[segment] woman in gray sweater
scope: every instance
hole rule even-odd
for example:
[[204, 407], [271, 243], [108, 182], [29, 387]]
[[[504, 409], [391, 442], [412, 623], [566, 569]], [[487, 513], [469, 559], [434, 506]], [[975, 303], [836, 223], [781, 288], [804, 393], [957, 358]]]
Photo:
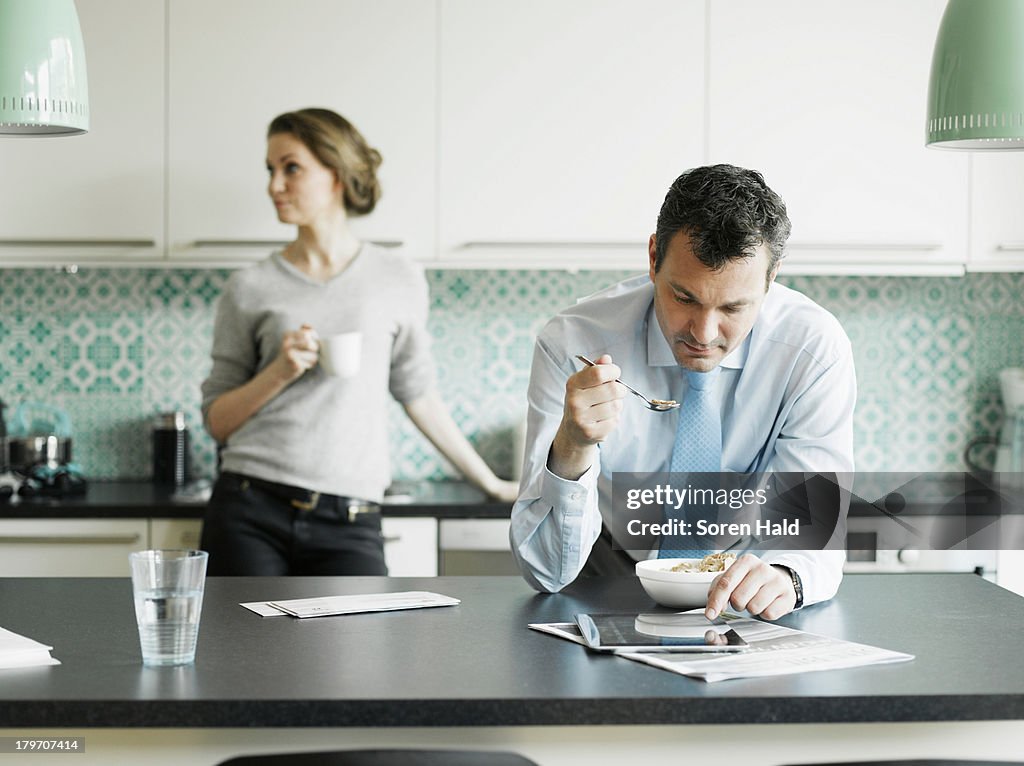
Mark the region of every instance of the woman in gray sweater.
[[[471, 481], [489, 494], [512, 502], [518, 487], [497, 478], [464, 438], [437, 392], [427, 330], [428, 290], [421, 268], [398, 253], [358, 240], [349, 227], [349, 216], [371, 213], [381, 193], [375, 172], [382, 158], [346, 119], [327, 109], [305, 109], [280, 115], [269, 125], [267, 147], [268, 191], [280, 221], [297, 226], [296, 240], [259, 263], [232, 275], [219, 302], [214, 330], [212, 371], [202, 386], [205, 426], [221, 447], [221, 470], [206, 515], [201, 546], [210, 553], [210, 575], [385, 574], [379, 504], [390, 481], [387, 395], [393, 396], [428, 439]], [[358, 333], [361, 341], [353, 367], [346, 376], [328, 374], [319, 355], [321, 340], [343, 333]]]

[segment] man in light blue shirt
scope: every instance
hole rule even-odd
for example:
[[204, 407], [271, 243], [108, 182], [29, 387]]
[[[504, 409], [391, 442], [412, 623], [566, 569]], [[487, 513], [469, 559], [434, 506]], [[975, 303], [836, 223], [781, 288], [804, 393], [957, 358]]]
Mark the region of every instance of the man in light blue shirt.
[[[650, 397], [683, 401], [688, 387], [685, 371], [706, 372], [719, 368], [715, 388], [721, 419], [722, 472], [830, 472], [849, 475], [853, 470], [852, 417], [857, 394], [850, 342], [835, 317], [806, 297], [774, 282], [791, 228], [784, 203], [755, 171], [719, 165], [694, 169], [680, 176], [669, 189], [649, 244], [649, 274], [624, 281], [579, 302], [550, 321], [538, 336], [530, 379], [527, 444], [520, 495], [512, 511], [511, 544], [525, 579], [538, 590], [557, 592], [584, 573], [628, 572], [630, 562], [658, 554], [647, 550], [614, 550], [609, 536], [613, 472], [667, 472], [676, 436], [677, 413], [652, 413], [615, 381], [620, 377]], [[770, 619], [833, 596], [841, 580], [846, 541], [834, 540], [827, 550], [774, 551], [741, 556], [712, 586], [706, 611], [711, 618], [728, 606]], [[598, 362], [587, 368], [575, 360], [578, 353]]]

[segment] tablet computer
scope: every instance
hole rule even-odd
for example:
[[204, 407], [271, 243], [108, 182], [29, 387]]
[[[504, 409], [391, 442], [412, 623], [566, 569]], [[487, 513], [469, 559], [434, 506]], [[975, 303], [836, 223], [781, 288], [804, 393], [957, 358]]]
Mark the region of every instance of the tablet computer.
[[595, 650], [608, 651], [718, 652], [738, 652], [750, 647], [723, 619], [708, 620], [702, 613], [585, 613], [575, 615], [575, 621], [587, 646]]

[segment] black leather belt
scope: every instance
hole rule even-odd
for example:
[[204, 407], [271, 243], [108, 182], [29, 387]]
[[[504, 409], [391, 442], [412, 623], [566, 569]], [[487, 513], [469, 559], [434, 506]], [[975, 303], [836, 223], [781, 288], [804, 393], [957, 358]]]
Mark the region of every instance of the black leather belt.
[[221, 476], [229, 477], [237, 482], [241, 490], [251, 487], [286, 501], [295, 509], [305, 512], [316, 510], [319, 506], [332, 507], [340, 511], [346, 510], [349, 523], [354, 522], [359, 515], [369, 513], [380, 513], [380, 505], [363, 499], [333, 495], [235, 473], [225, 472]]

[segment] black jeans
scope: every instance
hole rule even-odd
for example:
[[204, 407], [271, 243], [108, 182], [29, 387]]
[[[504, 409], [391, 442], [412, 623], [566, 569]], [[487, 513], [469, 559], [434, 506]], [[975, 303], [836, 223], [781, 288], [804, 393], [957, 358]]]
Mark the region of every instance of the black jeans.
[[309, 500], [312, 493], [232, 473], [222, 473], [216, 482], [204, 518], [201, 548], [209, 553], [208, 574], [213, 576], [344, 575], [386, 575], [379, 508], [365, 513], [365, 506], [352, 509], [350, 499], [326, 495], [315, 497], [315, 504], [292, 501], [302, 493]]

